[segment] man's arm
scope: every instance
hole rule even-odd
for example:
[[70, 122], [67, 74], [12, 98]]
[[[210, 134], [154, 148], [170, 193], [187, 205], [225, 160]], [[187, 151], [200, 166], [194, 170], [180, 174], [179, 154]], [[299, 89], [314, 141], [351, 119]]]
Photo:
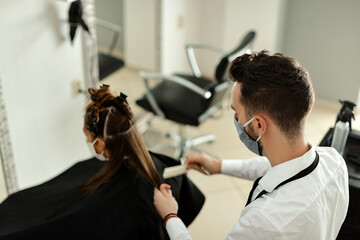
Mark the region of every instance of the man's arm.
[[[263, 214], [259, 208], [254, 208], [250, 205], [244, 209], [240, 218], [235, 224], [232, 230], [227, 234], [226, 240], [230, 240], [245, 239], [249, 240], [268, 239], [278, 239], [281, 235], [281, 231], [275, 227], [271, 221]], [[161, 184], [160, 189], [154, 188], [154, 204], [160, 216], [163, 218], [170, 213], [177, 213], [177, 205], [176, 201], [171, 194], [170, 186], [166, 184]], [[186, 227], [183, 223], [180, 218], [172, 217], [166, 223], [166, 229], [171, 240], [190, 240], [192, 239]], [[222, 221], [217, 219], [213, 219], [213, 221]]]
[[[154, 205], [159, 214], [162, 219], [166, 218], [166, 216], [170, 215], [177, 214], [178, 210], [178, 205], [175, 199], [172, 195], [171, 186], [166, 184], [162, 184], [158, 190], [155, 186], [154, 191]], [[179, 217], [172, 217], [167, 220], [164, 224], [166, 224], [165, 227], [171, 240], [190, 240], [192, 239], [186, 227]]]
[[166, 224], [166, 229], [169, 236], [171, 240], [190, 240], [192, 239], [186, 227], [180, 218], [172, 218], [168, 220]]
[[254, 157], [254, 158], [243, 160], [222, 160], [221, 169], [221, 173], [228, 175], [246, 179], [250, 180], [254, 180], [261, 176], [265, 175], [265, 174], [271, 167], [271, 166], [267, 158], [263, 157]]
[[204, 173], [205, 170], [211, 174], [218, 174], [222, 173], [228, 175], [247, 179], [254, 180], [263, 175], [270, 169], [270, 164], [267, 158], [263, 157], [255, 157], [250, 159], [244, 160], [220, 160], [212, 157], [204, 153], [195, 153], [188, 156], [185, 163], [189, 169], [195, 169], [199, 171]]
[[[282, 234], [280, 230], [275, 227], [266, 217], [259, 212], [260, 211], [254, 210], [256, 211], [247, 212], [247, 214], [242, 215], [240, 219], [236, 222], [232, 230], [228, 234], [225, 240], [233, 240], [244, 239], [248, 240], [271, 239], [281, 239]], [[171, 240], [190, 240], [192, 239], [186, 227], [183, 223], [180, 218], [172, 218], [168, 220], [166, 225], [166, 229], [168, 233]]]

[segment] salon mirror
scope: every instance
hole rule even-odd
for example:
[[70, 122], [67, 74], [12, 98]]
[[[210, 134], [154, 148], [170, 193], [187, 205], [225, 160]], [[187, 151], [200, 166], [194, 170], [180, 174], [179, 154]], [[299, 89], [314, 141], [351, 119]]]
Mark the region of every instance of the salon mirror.
[[0, 164], [1, 162], [0, 167], [0, 202], [4, 201], [3, 200], [7, 195], [7, 190], [6, 188], [4, 175], [2, 163], [3, 161], [2, 162], [1, 149], [0, 152]]
[[100, 81], [104, 80], [108, 76], [124, 67], [140, 70], [153, 71], [157, 70], [156, 64], [159, 56], [156, 47], [156, 42], [158, 32], [157, 13], [158, 6], [161, 2], [158, 0], [95, 0], [95, 20], [97, 43], [99, 67], [99, 73]]
[[110, 75], [117, 71], [124, 66], [124, 37], [125, 33], [124, 24], [124, 0], [108, 0], [102, 1], [97, 0], [99, 1], [95, 1], [95, 20], [97, 43], [98, 54], [99, 72], [99, 76], [100, 80], [103, 80]]

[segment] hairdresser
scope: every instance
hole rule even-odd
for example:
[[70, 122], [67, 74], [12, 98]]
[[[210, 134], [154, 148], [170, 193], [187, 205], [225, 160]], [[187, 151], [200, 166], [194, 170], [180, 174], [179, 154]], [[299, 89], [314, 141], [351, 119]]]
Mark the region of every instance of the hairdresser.
[[[189, 156], [185, 162], [188, 167], [202, 172], [206, 170], [211, 174], [224, 174], [255, 181], [253, 187], [249, 194], [247, 202], [238, 220], [229, 231], [226, 239], [311, 239], [324, 240], [335, 239], [346, 216], [349, 201], [348, 182], [348, 173], [344, 160], [335, 149], [326, 147], [317, 147], [308, 142], [304, 134], [304, 128], [307, 117], [313, 106], [314, 100], [314, 92], [308, 73], [295, 59], [279, 54], [269, 55], [267, 51], [242, 55], [233, 61], [230, 68], [230, 76], [234, 83], [232, 91], [232, 108], [234, 112], [234, 118], [229, 120], [229, 124], [234, 124], [241, 140], [246, 147], [259, 156], [245, 160], [219, 160], [202, 153], [196, 153]], [[177, 214], [177, 203], [172, 196], [170, 185], [162, 184], [159, 189], [155, 188], [154, 193], [154, 204], [158, 212], [163, 219], [167, 231], [171, 239], [192, 239], [189, 233]], [[209, 219], [209, 221], [221, 221], [221, 219]]]

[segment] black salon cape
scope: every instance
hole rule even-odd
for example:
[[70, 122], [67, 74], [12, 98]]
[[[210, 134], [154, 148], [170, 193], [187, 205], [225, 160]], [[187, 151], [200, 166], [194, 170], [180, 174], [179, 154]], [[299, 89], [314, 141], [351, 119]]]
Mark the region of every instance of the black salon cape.
[[[54, 179], [39, 185], [10, 195], [0, 206], [0, 239], [118, 239], [143, 239], [169, 239], [161, 219], [153, 205], [153, 194], [154, 188], [151, 183], [133, 169], [125, 166], [107, 183], [101, 186], [93, 193], [85, 197], [79, 193], [79, 187], [101, 169], [105, 163], [94, 158], [77, 163]], [[196, 186], [185, 176], [181, 175], [164, 181], [172, 186], [172, 192], [179, 205], [179, 216], [187, 226], [192, 222], [202, 208], [205, 198]], [[164, 167], [180, 164], [173, 159], [160, 154], [150, 153], [160, 176], [162, 176]]]

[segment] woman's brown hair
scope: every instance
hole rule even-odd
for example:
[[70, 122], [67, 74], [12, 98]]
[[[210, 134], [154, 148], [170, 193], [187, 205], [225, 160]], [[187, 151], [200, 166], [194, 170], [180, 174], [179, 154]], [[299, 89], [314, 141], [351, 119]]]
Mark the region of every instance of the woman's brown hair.
[[110, 91], [108, 85], [104, 85], [98, 90], [91, 88], [88, 90], [91, 96], [92, 102], [86, 106], [84, 121], [84, 127], [94, 138], [99, 138], [104, 141], [109, 160], [101, 170], [81, 187], [81, 191], [88, 193], [97, 189], [98, 187], [107, 182], [115, 175], [124, 163], [134, 168], [144, 176], [156, 187], [160, 187], [161, 181], [150, 155], [138, 130], [135, 123], [135, 117], [126, 100], [126, 95], [122, 94], [116, 97]]

